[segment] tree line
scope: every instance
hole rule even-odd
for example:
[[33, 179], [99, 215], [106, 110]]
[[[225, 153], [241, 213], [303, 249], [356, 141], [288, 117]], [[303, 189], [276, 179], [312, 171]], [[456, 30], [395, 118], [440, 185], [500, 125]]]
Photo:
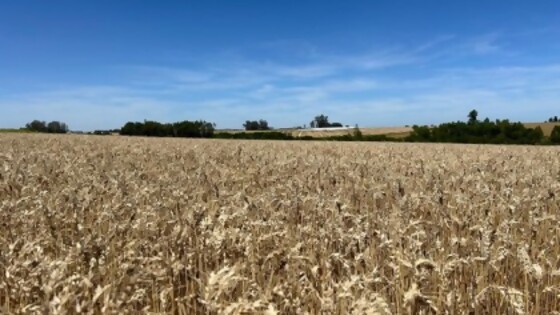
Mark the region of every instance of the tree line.
[[[121, 129], [107, 130], [96, 130], [93, 134], [105, 135], [117, 132], [122, 135], [133, 136], [166, 137], [182, 137], [232, 139], [291, 140], [361, 141], [432, 142], [454, 143], [505, 144], [560, 144], [560, 125], [554, 127], [550, 136], [546, 137], [540, 127], [528, 128], [520, 122], [511, 122], [507, 119], [491, 121], [488, 117], [480, 122], [477, 110], [473, 110], [467, 114], [467, 122], [460, 121], [445, 123], [435, 126], [422, 126], [414, 125], [410, 134], [406, 137], [398, 139], [388, 137], [384, 135], [364, 135], [356, 125], [353, 132], [346, 135], [329, 136], [318, 138], [309, 136], [301, 137], [295, 137], [289, 133], [273, 130], [263, 118], [257, 121], [247, 120], [243, 125], [246, 130], [259, 130], [263, 132], [255, 133], [237, 133], [215, 132], [215, 124], [201, 120], [195, 121], [183, 121], [172, 123], [161, 123], [156, 121], [146, 120], [142, 122], [127, 122]], [[68, 133], [68, 127], [65, 123], [57, 121], [45, 122], [38, 119], [27, 124], [25, 129], [35, 132], [58, 133]], [[315, 117], [310, 126], [315, 128], [342, 127], [341, 123], [330, 123], [328, 117], [322, 114]], [[548, 120], [552, 122], [558, 121], [556, 116]]]
[[197, 121], [184, 121], [172, 123], [162, 123], [154, 121], [146, 120], [143, 122], [128, 122], [120, 129], [120, 135], [137, 136], [162, 137], [180, 137], [203, 138], [211, 138], [214, 134], [215, 128], [215, 124], [201, 120]]
[[310, 122], [310, 127], [313, 128], [326, 128], [343, 127], [342, 123], [336, 122], [329, 122], [329, 117], [322, 114], [317, 116]]
[[[328, 116], [324, 115], [325, 114], [321, 114], [314, 117], [314, 119], [310, 122], [309, 126], [312, 128], [328, 128], [343, 127], [343, 124], [339, 122], [330, 122]], [[271, 130], [275, 128], [270, 127], [267, 120], [262, 119], [258, 120], [248, 120], [242, 125], [246, 131], [254, 131], [261, 130], [259, 131], [267, 130]], [[305, 129], [305, 124], [303, 127], [299, 127], [294, 129], [301, 129], [301, 128]]]
[[55, 121], [47, 122], [38, 120], [34, 120], [26, 125], [25, 129], [29, 131], [35, 132], [50, 133], [57, 133], [61, 134], [66, 133], [70, 130], [69, 129], [67, 124], [59, 121]]
[[273, 129], [269, 126], [267, 121], [263, 119], [261, 119], [257, 121], [253, 121], [247, 120], [243, 125], [246, 131], [268, 130], [269, 130]]
[[545, 137], [541, 127], [531, 128], [527, 128], [522, 122], [511, 122], [508, 120], [500, 120], [490, 121], [488, 117], [482, 121], [478, 121], [478, 111], [472, 110], [468, 115], [468, 122], [457, 121], [457, 122], [444, 123], [434, 127], [422, 126], [414, 125], [411, 134], [403, 140], [409, 142], [428, 142], [461, 143], [496, 144], [560, 144], [560, 126], [555, 126], [550, 137]]

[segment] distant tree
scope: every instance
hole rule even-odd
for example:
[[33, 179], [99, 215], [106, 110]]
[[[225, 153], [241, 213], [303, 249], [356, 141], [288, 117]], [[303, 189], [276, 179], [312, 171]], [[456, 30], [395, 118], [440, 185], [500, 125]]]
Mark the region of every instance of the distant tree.
[[247, 120], [243, 125], [243, 126], [247, 131], [254, 130], [258, 130], [258, 122], [256, 121], [251, 121]]
[[407, 138], [407, 141], [416, 142], [430, 142], [434, 141], [434, 140], [431, 133], [430, 127], [426, 126], [422, 126], [414, 125], [412, 127], [413, 130]]
[[353, 132], [353, 136], [355, 140], [361, 140], [363, 137], [363, 135], [361, 131], [358, 126], [358, 124], [356, 124]]
[[121, 128], [120, 133], [122, 135], [126, 135], [133, 136], [142, 135], [143, 133], [143, 124], [140, 122], [128, 122]]
[[555, 126], [552, 131], [550, 137], [550, 142], [556, 144], [560, 144], [560, 126]]
[[554, 116], [553, 122], [554, 120], [554, 122], [558, 122], [558, 116]]
[[62, 122], [56, 121], [52, 121], [48, 123], [47, 128], [47, 132], [50, 133], [66, 133], [68, 132], [68, 128], [66, 124]]
[[469, 112], [468, 117], [469, 118], [468, 122], [472, 124], [473, 123], [477, 122], [478, 114], [478, 112], [474, 109]]
[[311, 124], [313, 128], [325, 128], [330, 127], [330, 123], [329, 122], [328, 117], [322, 114], [315, 117]]
[[269, 130], [273, 128], [269, 127], [268, 122], [265, 120], [261, 119], [260, 121], [259, 119], [259, 124], [260, 130]]
[[330, 123], [328, 118], [329, 117], [322, 114], [317, 116], [310, 123], [310, 127], [313, 128], [319, 128], [338, 127], [343, 127], [343, 124], [338, 122]]
[[185, 121], [173, 123], [165, 123], [165, 124], [154, 121], [145, 120], [144, 122], [127, 122], [120, 130], [120, 135], [139, 136], [164, 137], [180, 137], [209, 138], [214, 134], [215, 124], [204, 121]]
[[64, 123], [59, 121], [52, 121], [47, 124], [45, 121], [33, 120], [33, 121], [27, 124], [26, 125], [26, 129], [31, 131], [49, 133], [66, 133], [68, 132], [68, 128], [67, 124]]
[[260, 121], [253, 121], [247, 120], [243, 125], [243, 126], [247, 131], [252, 130], [269, 130], [271, 129], [269, 126], [267, 121], [263, 119], [258, 120]]
[[33, 120], [33, 121], [27, 124], [26, 125], [26, 129], [37, 132], [47, 132], [47, 125], [45, 121]]
[[533, 129], [528, 129], [530, 130], [527, 135], [526, 135], [524, 140], [529, 143], [532, 144], [537, 144], [541, 143], [544, 138], [544, 133], [541, 127], [537, 125], [537, 127]]
[[538, 144], [542, 143], [544, 136], [542, 129], [538, 127], [533, 129], [525, 127], [521, 122], [512, 123], [508, 120], [497, 120], [492, 123], [489, 119], [485, 119], [481, 122], [475, 119], [475, 115], [471, 112], [469, 115], [469, 123], [459, 121], [457, 122], [444, 123], [430, 128], [426, 126], [421, 127], [417, 126], [413, 126], [413, 130], [410, 135], [405, 139], [408, 141], [433, 142], [473, 143], [515, 144]]

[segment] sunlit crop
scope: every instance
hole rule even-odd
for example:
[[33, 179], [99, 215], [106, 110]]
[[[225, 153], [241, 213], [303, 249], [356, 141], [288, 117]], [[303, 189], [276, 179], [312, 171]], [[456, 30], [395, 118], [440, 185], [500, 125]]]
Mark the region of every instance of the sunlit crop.
[[0, 314], [367, 314], [551, 314], [560, 310], [560, 148], [552, 147], [372, 143], [240, 141], [131, 138], [115, 136], [98, 136], [1, 134], [0, 145]]

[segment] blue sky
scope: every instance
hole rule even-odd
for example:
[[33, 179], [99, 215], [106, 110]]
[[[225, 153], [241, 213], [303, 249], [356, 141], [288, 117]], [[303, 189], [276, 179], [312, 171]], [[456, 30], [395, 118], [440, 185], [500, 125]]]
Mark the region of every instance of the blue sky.
[[240, 128], [244, 120], [266, 118], [273, 127], [287, 127], [306, 124], [317, 114], [326, 114], [333, 121], [362, 126], [396, 126], [408, 124], [426, 124], [465, 119], [469, 110], [475, 108], [485, 117], [530, 121], [542, 121], [553, 115], [560, 115], [560, 1], [353, 1], [260, 0], [198, 1], [134, 1], [130, 0], [62, 1], [0, 1], [0, 127], [19, 127], [33, 119], [66, 121], [74, 131], [121, 127], [126, 121], [149, 119], [165, 122], [201, 119], [217, 123], [219, 128]]

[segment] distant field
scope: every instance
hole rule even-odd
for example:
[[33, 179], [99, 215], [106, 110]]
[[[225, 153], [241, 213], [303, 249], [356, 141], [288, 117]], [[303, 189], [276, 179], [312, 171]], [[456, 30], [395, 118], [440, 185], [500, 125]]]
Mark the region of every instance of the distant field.
[[[413, 129], [409, 127], [380, 127], [378, 128], [359, 128], [363, 135], [385, 135], [395, 137], [395, 138], [407, 136]], [[300, 137], [305, 136], [320, 137], [337, 136], [342, 135], [349, 134], [353, 133], [354, 129], [350, 127], [349, 129], [339, 130], [329, 130], [325, 131], [321, 130], [297, 130], [293, 131], [293, 135]]]
[[0, 128], [0, 133], [30, 133], [30, 131], [25, 129], [16, 129], [4, 128]]
[[549, 122], [543, 123], [545, 122], [541, 123], [524, 123], [524, 125], [528, 128], [535, 128], [540, 126], [545, 136], [550, 136], [551, 133], [553, 128], [557, 125], [560, 126], [560, 122]]
[[[338, 129], [327, 129], [323, 130], [319, 129], [276, 129], [272, 131], [285, 132], [297, 137], [311, 136], [312, 137], [321, 137], [338, 136], [353, 133], [354, 128], [342, 128]], [[412, 127], [399, 126], [395, 127], [383, 127], [359, 128], [363, 135], [385, 135], [394, 138], [403, 138], [409, 135], [412, 130]], [[540, 126], [545, 136], [550, 136], [552, 130], [556, 125], [560, 125], [560, 123], [552, 123], [523, 123], [528, 128], [535, 128]], [[257, 132], [263, 132], [261, 131], [246, 131], [239, 129], [224, 129], [217, 132], [237, 133], [244, 132], [252, 133]]]
[[[325, 130], [317, 129], [276, 129], [270, 131], [276, 131], [288, 133], [294, 136], [299, 137], [309, 136], [314, 137], [322, 137], [337, 136], [354, 133], [354, 128], [342, 128], [338, 129], [323, 129]], [[398, 138], [407, 136], [412, 131], [412, 127], [380, 127], [376, 128], [359, 128], [363, 135], [386, 135], [390, 137]], [[222, 129], [217, 132], [237, 133], [244, 132], [252, 133], [257, 132], [263, 132], [261, 131], [246, 131], [239, 129]]]
[[[361, 132], [365, 135], [386, 135], [390, 137], [399, 138], [408, 136], [413, 129], [410, 127], [380, 127], [376, 128], [360, 128]], [[323, 137], [341, 135], [347, 134], [353, 132], [352, 128], [345, 130], [330, 130], [326, 131], [318, 130], [292, 130], [293, 133], [298, 136], [304, 136]], [[535, 128], [540, 126], [545, 136], [550, 136], [552, 130], [556, 125], [560, 125], [558, 122], [554, 123], [523, 123], [528, 128]]]

